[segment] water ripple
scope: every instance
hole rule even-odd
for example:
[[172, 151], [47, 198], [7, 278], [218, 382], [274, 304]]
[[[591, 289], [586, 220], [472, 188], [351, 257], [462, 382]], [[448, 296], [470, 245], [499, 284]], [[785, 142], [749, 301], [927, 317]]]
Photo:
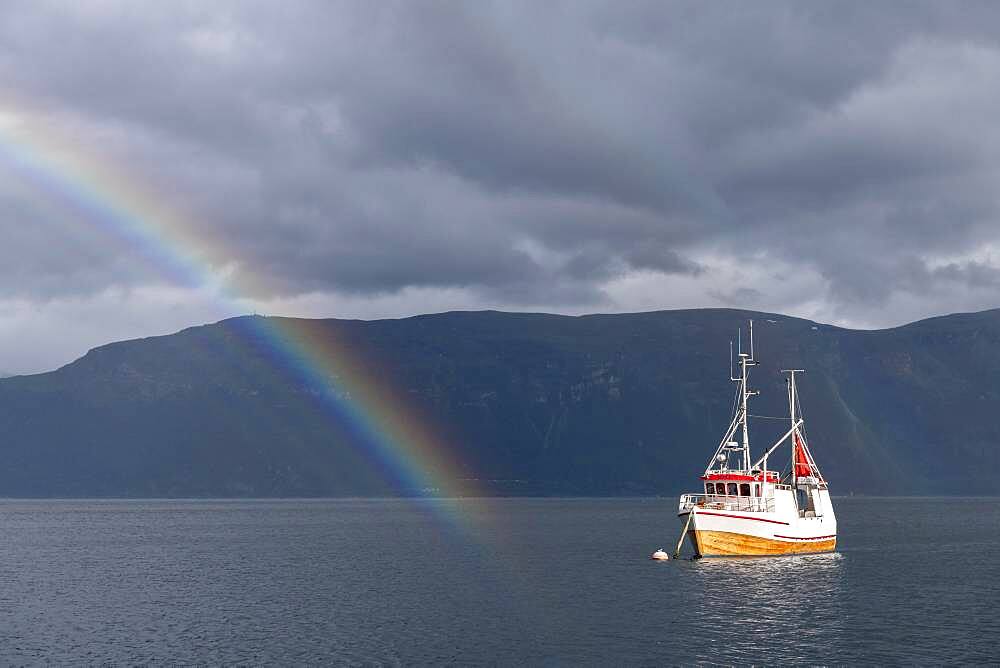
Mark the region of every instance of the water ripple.
[[427, 507], [401, 500], [271, 501], [0, 501], [0, 664], [126, 664], [547, 665], [976, 663], [996, 661], [1000, 632], [994, 622], [1000, 567], [994, 557], [1000, 547], [1000, 499], [839, 499], [841, 533], [838, 553], [775, 558], [651, 562], [645, 558], [653, 549], [673, 542], [679, 530], [669, 501], [645, 499], [565, 500], [502, 499], [469, 503], [464, 511], [481, 536], [441, 526]]

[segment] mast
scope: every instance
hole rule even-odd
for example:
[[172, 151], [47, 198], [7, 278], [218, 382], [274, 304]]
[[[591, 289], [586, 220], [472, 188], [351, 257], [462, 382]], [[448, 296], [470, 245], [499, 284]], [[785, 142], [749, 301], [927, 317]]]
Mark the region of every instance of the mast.
[[788, 387], [789, 409], [790, 419], [792, 426], [791, 448], [792, 452], [791, 482], [794, 489], [797, 482], [796, 465], [796, 450], [798, 438], [798, 433], [796, 415], [797, 396], [796, 393], [796, 374], [805, 371], [802, 369], [787, 369], [781, 371], [788, 374]]
[[743, 353], [741, 348], [739, 355], [741, 375], [740, 384], [741, 407], [740, 408], [742, 435], [743, 465], [742, 470], [749, 471], [751, 462], [748, 427], [748, 411], [747, 404], [749, 397], [758, 393], [748, 389], [748, 367], [756, 365], [756, 361], [753, 357], [753, 322], [749, 320], [749, 354]]
[[[716, 451], [706, 468], [705, 476], [715, 470], [719, 471], [728, 469], [728, 459], [729, 453], [742, 452], [742, 471], [749, 471], [751, 467], [748, 426], [748, 399], [760, 393], [757, 391], [748, 388], [749, 375], [749, 367], [757, 365], [754, 352], [752, 321], [749, 321], [749, 353], [743, 352], [742, 345], [742, 331], [738, 331], [737, 354], [739, 373], [734, 376], [732, 366], [732, 341], [730, 341], [730, 381], [740, 384], [736, 401], [736, 410], [731, 422]], [[735, 442], [737, 430], [741, 430], [741, 442]]]
[[743, 458], [743, 469], [747, 470], [749, 446], [747, 411], [747, 402], [748, 398], [747, 385], [747, 362], [748, 356], [742, 352], [740, 355], [741, 379], [740, 391], [741, 397], [741, 422], [742, 436]]

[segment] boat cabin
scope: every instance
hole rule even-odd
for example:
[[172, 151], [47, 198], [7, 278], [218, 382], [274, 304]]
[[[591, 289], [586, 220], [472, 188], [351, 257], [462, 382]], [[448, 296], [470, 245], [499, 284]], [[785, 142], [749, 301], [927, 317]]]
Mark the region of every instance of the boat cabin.
[[732, 482], [720, 482], [715, 483], [711, 482], [705, 482], [705, 490], [707, 495], [730, 496], [742, 496], [746, 497], [753, 496], [761, 496], [760, 483]]
[[819, 492], [826, 490], [826, 483], [812, 478], [800, 478], [795, 486], [788, 484], [790, 480], [781, 478], [779, 472], [770, 470], [765, 473], [753, 469], [750, 474], [742, 472], [716, 472], [703, 475], [704, 494], [685, 494], [682, 510], [691, 506], [710, 509], [761, 512], [774, 511], [776, 498], [781, 497], [781, 504], [792, 504], [802, 517], [814, 517], [820, 514]]
[[767, 471], [766, 475], [757, 471], [752, 471], [750, 475], [741, 473], [712, 473], [702, 476], [706, 495], [711, 496], [738, 497], [760, 497], [766, 495], [763, 488], [762, 482], [778, 483], [780, 478], [777, 471]]

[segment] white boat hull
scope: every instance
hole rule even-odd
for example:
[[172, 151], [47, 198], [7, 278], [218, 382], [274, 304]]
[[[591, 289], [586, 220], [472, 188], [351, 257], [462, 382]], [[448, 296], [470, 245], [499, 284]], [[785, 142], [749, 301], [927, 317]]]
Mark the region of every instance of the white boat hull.
[[824, 502], [825, 513], [815, 516], [802, 517], [792, 504], [789, 492], [789, 503], [782, 503], [780, 490], [775, 511], [741, 511], [713, 508], [711, 504], [696, 506], [679, 514], [680, 521], [686, 524], [688, 512], [695, 512], [688, 527], [688, 537], [697, 556], [755, 556], [828, 552], [836, 549], [837, 525], [827, 490], [817, 491]]

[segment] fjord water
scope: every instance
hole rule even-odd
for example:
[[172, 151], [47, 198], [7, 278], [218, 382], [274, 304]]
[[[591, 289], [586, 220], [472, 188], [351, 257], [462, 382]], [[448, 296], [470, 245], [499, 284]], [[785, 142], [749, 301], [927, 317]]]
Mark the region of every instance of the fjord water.
[[673, 499], [580, 499], [228, 501], [0, 501], [0, 661], [4, 663], [232, 663], [642, 665], [670, 663], [972, 663], [998, 660], [1000, 580], [1000, 498], [844, 498], [836, 500], [841, 542], [834, 554], [773, 558], [651, 562], [648, 553], [672, 543], [679, 532]]

